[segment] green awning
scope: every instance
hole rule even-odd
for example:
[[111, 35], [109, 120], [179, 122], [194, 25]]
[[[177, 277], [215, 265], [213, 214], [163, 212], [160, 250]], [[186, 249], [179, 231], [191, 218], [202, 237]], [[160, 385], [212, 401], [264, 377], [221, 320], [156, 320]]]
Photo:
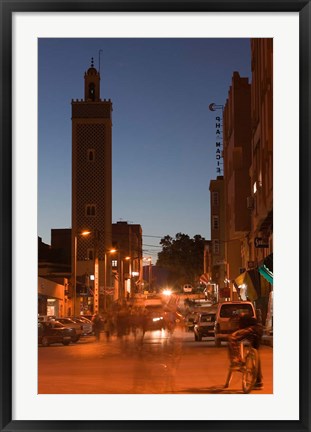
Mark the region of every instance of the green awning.
[[261, 262], [258, 268], [258, 270], [263, 277], [270, 283], [273, 284], [273, 254], [270, 254]]
[[259, 272], [269, 283], [273, 284], [273, 274], [264, 264], [258, 268]]

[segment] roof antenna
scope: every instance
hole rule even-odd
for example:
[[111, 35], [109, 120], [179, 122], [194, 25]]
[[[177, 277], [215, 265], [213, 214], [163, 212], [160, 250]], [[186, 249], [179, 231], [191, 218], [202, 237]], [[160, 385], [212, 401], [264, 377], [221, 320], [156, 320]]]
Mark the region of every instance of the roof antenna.
[[91, 68], [94, 68], [94, 59], [92, 56], [91, 61]]
[[103, 53], [103, 51], [101, 48], [98, 53], [99, 59], [99, 75], [101, 71], [100, 62], [101, 53]]

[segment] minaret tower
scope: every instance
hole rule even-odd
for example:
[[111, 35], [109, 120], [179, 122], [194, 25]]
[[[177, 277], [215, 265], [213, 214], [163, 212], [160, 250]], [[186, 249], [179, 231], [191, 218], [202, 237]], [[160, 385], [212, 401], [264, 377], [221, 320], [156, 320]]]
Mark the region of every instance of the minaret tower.
[[[90, 67], [84, 75], [84, 99], [78, 100], [72, 100], [72, 248], [72, 260], [73, 276], [76, 272], [77, 287], [76, 296], [73, 289], [73, 308], [72, 313], [79, 315], [81, 311], [87, 309], [87, 302], [90, 308], [95, 314], [100, 308], [100, 295], [105, 285], [104, 277], [107, 272], [105, 268], [105, 253], [111, 246], [112, 224], [112, 100], [100, 100], [100, 75], [94, 66], [93, 58]], [[92, 295], [80, 295], [80, 282], [89, 285], [91, 294], [95, 287], [98, 291]], [[97, 280], [97, 287], [88, 277], [92, 280], [92, 274]], [[86, 236], [81, 234], [86, 231], [91, 232]]]

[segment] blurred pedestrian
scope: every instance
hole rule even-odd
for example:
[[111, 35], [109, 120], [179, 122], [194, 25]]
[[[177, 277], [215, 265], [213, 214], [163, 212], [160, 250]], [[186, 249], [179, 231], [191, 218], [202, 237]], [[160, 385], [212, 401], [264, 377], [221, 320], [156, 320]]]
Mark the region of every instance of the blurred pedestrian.
[[100, 340], [101, 322], [101, 319], [99, 315], [100, 314], [95, 314], [92, 319], [92, 320], [94, 331], [95, 336], [98, 341]]
[[112, 320], [110, 315], [107, 315], [104, 320], [104, 330], [106, 338], [106, 341], [109, 342], [110, 340], [111, 335], [112, 331]]

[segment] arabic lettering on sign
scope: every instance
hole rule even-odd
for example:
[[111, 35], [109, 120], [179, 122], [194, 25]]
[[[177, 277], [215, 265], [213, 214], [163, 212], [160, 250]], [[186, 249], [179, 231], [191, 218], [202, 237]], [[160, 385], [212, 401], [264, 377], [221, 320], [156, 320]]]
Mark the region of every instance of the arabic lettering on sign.
[[217, 115], [216, 120], [216, 125], [215, 123], [216, 129], [216, 171], [218, 175], [221, 175], [223, 162], [222, 161], [222, 130], [221, 117]]
[[255, 249], [256, 248], [268, 248], [269, 246], [268, 241], [266, 239], [258, 237], [257, 236], [254, 240]]

